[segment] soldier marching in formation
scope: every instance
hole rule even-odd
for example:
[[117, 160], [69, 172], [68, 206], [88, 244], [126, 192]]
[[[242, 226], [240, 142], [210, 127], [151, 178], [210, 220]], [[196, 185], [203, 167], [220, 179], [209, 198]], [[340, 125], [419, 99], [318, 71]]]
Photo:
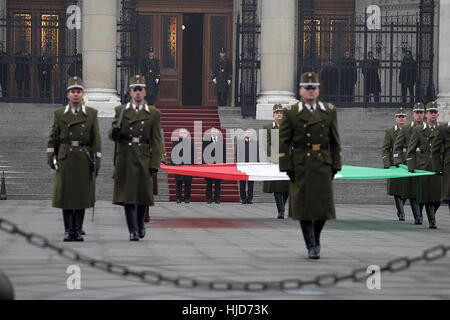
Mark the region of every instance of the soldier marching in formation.
[[432, 160], [433, 169], [437, 175], [442, 175], [442, 188], [441, 201], [448, 204], [450, 210], [450, 121], [447, 123], [443, 123], [439, 125], [434, 139], [431, 146]]
[[162, 146], [160, 124], [160, 111], [145, 104], [144, 98], [146, 94], [145, 78], [141, 74], [132, 77], [129, 85], [131, 100], [127, 105], [115, 107], [115, 116], [108, 136], [115, 141], [116, 146], [115, 155], [114, 188], [113, 203], [124, 206], [125, 215], [130, 236], [130, 241], [136, 241], [145, 237], [146, 232], [144, 220], [146, 208], [154, 205], [152, 176], [158, 171], [162, 157]]
[[84, 241], [82, 234], [83, 222], [86, 208], [92, 208], [95, 204], [95, 178], [100, 167], [101, 153], [101, 141], [96, 110], [82, 104], [83, 96], [83, 87], [81, 78], [75, 77], [68, 80], [67, 97], [70, 103], [65, 107], [60, 108], [54, 111], [54, 119], [47, 147], [48, 163], [50, 167], [56, 171], [53, 198], [53, 207], [62, 208], [65, 231], [64, 241]]
[[[398, 166], [402, 164], [406, 165], [406, 154], [409, 142], [414, 128], [423, 126], [423, 122], [425, 107], [422, 103], [419, 102], [414, 105], [412, 113], [414, 119], [411, 124], [406, 124], [402, 127], [395, 140], [393, 154], [394, 165]], [[422, 213], [423, 209], [423, 204], [418, 205], [416, 199], [417, 177], [410, 177], [412, 178], [402, 179], [402, 190], [401, 199], [409, 199], [415, 222], [415, 224], [420, 225], [423, 223], [423, 217]]]
[[[408, 171], [412, 172], [416, 169], [432, 171], [431, 145], [439, 123], [437, 122], [438, 116], [438, 106], [436, 102], [429, 102], [426, 107], [426, 112], [427, 120], [423, 125], [414, 128], [408, 147], [407, 156]], [[417, 190], [417, 200], [419, 204], [424, 204], [425, 207], [430, 229], [437, 229], [435, 215], [440, 205], [441, 189], [441, 177], [436, 175], [431, 176], [424, 176], [418, 177]]]
[[146, 100], [149, 105], [154, 105], [156, 97], [158, 92], [160, 79], [160, 64], [159, 59], [154, 57], [154, 48], [150, 46], [147, 59], [144, 60], [141, 66], [141, 72], [146, 80]]
[[212, 80], [215, 85], [215, 90], [217, 94], [218, 106], [224, 106], [227, 102], [227, 96], [229, 88], [231, 84], [232, 76], [232, 63], [230, 59], [226, 58], [226, 53], [225, 48], [221, 48], [219, 52], [220, 57], [216, 62], [213, 71], [213, 80]]
[[280, 125], [280, 134], [279, 139], [280, 143], [279, 164], [280, 171], [288, 173], [291, 183], [290, 188], [289, 215], [295, 220], [300, 220], [300, 224], [310, 259], [320, 259], [320, 234], [326, 221], [336, 218], [335, 212], [332, 181], [335, 175], [341, 168], [341, 150], [337, 122], [337, 115], [336, 108], [331, 104], [325, 103], [318, 100], [320, 83], [317, 74], [311, 72], [301, 75], [300, 91], [301, 101], [283, 110], [283, 118]]
[[[395, 141], [401, 130], [406, 121], [406, 117], [407, 115], [405, 109], [401, 108], [396, 111], [395, 118], [395, 126], [385, 130], [385, 134], [384, 141], [382, 147], [382, 157], [384, 168], [387, 169], [395, 165], [394, 160], [393, 153]], [[394, 178], [392, 179], [388, 179], [387, 186], [387, 194], [393, 196], [394, 196], [398, 219], [401, 221], [405, 221], [404, 204], [407, 199], [402, 199], [402, 186], [404, 182], [404, 179], [398, 178]]]
[[[288, 199], [289, 195], [289, 181], [281, 180], [277, 181], [263, 181], [263, 192], [268, 193], [274, 193], [275, 202], [277, 207], [278, 214], [277, 219], [284, 219], [285, 213], [285, 205]], [[277, 104], [273, 106], [273, 116], [274, 122], [264, 125], [263, 129], [267, 130], [267, 157], [272, 157], [272, 130], [278, 130], [283, 116], [283, 108], [281, 104]], [[276, 158], [275, 161], [279, 161]]]

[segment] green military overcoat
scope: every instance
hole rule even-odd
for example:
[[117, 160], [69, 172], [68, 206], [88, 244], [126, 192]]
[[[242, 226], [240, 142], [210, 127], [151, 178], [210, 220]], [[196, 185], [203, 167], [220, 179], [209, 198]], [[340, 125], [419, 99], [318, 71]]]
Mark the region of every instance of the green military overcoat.
[[295, 170], [295, 183], [290, 185], [289, 216], [296, 220], [327, 220], [336, 218], [332, 182], [332, 169], [341, 170], [341, 148], [338, 130], [336, 109], [333, 105], [318, 101], [316, 111], [310, 112], [302, 100], [294, 105], [286, 107], [283, 111], [283, 118], [280, 125], [280, 144], [279, 165], [280, 171]]
[[[390, 167], [394, 165], [393, 153], [394, 145], [396, 138], [401, 130], [399, 126], [396, 125], [393, 127], [385, 130], [384, 141], [382, 147], [382, 158], [384, 167]], [[402, 196], [402, 186], [405, 181], [399, 178], [395, 178], [393, 179], [388, 179], [387, 184], [387, 194], [394, 196]]]
[[[279, 180], [277, 181], [264, 181], [263, 184], [263, 193], [284, 192], [289, 191], [289, 181], [283, 180]], [[274, 122], [271, 123], [266, 125], [264, 125], [263, 129], [267, 130], [267, 157], [270, 158], [271, 156], [271, 131], [272, 129], [277, 130], [279, 130], [279, 126]]]
[[[150, 107], [145, 104], [143, 109], [137, 112], [132, 107], [129, 102], [125, 107], [125, 111], [120, 131], [121, 137], [116, 143], [116, 151], [114, 175], [114, 186], [113, 203], [121, 205], [127, 204], [154, 205], [153, 192], [153, 180], [150, 174], [150, 169], [159, 169], [162, 156], [162, 143], [160, 125], [160, 111], [154, 107]], [[117, 123], [120, 115], [122, 106], [115, 107], [115, 117], [113, 121], [113, 127]], [[109, 129], [109, 136], [112, 140], [112, 129]], [[137, 143], [132, 141], [133, 138], [137, 139]]]
[[[55, 158], [57, 162], [57, 168], [55, 176], [53, 199], [53, 207], [65, 209], [81, 209], [93, 207], [95, 200], [95, 186], [93, 174], [94, 160], [98, 169], [100, 167], [101, 149], [101, 140], [98, 123], [97, 115], [98, 111], [92, 108], [83, 105], [80, 112], [76, 115], [72, 113], [69, 106], [63, 107], [54, 111], [54, 119], [47, 147], [48, 163], [52, 164]], [[76, 146], [65, 144], [72, 141], [76, 141], [81, 142], [82, 146]]]
[[[426, 122], [421, 126], [416, 126], [413, 130], [408, 147], [407, 156], [407, 162], [409, 170], [417, 169], [421, 170], [432, 171], [431, 147], [431, 143], [434, 136], [433, 134], [438, 128], [431, 129]], [[418, 203], [440, 202], [441, 190], [441, 176], [430, 175], [418, 177], [416, 197]]]
[[[411, 124], [403, 126], [397, 136], [394, 144], [393, 157], [394, 165], [402, 164], [407, 165], [406, 160], [407, 148], [415, 125], [413, 121]], [[416, 199], [417, 179], [415, 176], [410, 178], [402, 179], [402, 190], [401, 195], [402, 199]]]
[[447, 123], [443, 123], [439, 126], [431, 146], [433, 170], [441, 170], [445, 173], [442, 178], [442, 188], [441, 201], [446, 203], [450, 203], [450, 121]]

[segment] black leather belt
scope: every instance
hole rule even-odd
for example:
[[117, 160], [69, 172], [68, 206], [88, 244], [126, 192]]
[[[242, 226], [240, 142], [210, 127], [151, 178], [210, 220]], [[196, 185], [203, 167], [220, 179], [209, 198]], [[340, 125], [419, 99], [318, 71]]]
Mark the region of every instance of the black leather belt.
[[60, 142], [63, 144], [68, 145], [73, 147], [77, 147], [82, 146], [80, 147], [86, 146], [90, 146], [90, 143], [86, 142], [78, 141], [68, 140], [64, 140]]
[[324, 150], [328, 150], [330, 149], [330, 145], [328, 144], [325, 145], [321, 144], [312, 144], [308, 145], [302, 144], [295, 144], [294, 147], [294, 149], [299, 150], [311, 150], [315, 151]]
[[125, 140], [132, 143], [150, 144], [150, 140], [149, 139], [145, 139], [141, 137], [130, 137], [125, 135], [121, 135], [120, 138], [121, 140]]

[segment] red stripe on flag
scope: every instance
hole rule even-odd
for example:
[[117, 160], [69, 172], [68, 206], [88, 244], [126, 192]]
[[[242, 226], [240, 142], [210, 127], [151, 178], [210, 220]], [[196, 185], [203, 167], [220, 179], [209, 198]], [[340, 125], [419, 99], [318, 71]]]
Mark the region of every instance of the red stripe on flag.
[[237, 165], [236, 163], [200, 165], [181, 165], [179, 166], [165, 165], [161, 163], [159, 167], [165, 171], [165, 172], [174, 174], [187, 175], [191, 176], [208, 178], [228, 180], [243, 180], [247, 181], [249, 177], [246, 173], [241, 171], [237, 169]]

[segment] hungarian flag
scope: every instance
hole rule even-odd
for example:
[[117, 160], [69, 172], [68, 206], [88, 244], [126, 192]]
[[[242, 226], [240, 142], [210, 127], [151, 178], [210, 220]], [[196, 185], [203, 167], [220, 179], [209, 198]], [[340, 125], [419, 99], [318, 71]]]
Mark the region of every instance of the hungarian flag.
[[[290, 180], [285, 172], [280, 172], [278, 164], [268, 163], [228, 163], [224, 164], [194, 165], [188, 165], [174, 166], [161, 164], [160, 167], [168, 173], [199, 177], [229, 180], [261, 181], [282, 180]], [[415, 170], [415, 173], [409, 173], [406, 165], [401, 165], [397, 167], [394, 166], [388, 169], [373, 168], [367, 167], [347, 166], [343, 166], [341, 170], [335, 175], [335, 179], [355, 180], [398, 178], [403, 178], [427, 175], [433, 175], [436, 173], [419, 170]]]

